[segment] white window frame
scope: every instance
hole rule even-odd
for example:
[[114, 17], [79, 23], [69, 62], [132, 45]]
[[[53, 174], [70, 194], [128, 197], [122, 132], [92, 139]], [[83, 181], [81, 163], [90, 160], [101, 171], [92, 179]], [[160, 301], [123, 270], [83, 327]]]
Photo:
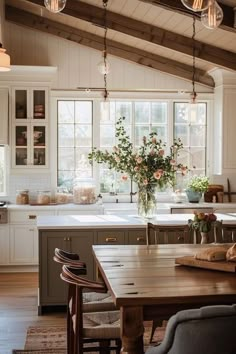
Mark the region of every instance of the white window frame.
[[[89, 100], [93, 101], [93, 130], [92, 134], [93, 142], [93, 146], [99, 148], [100, 124], [100, 104], [103, 99], [102, 92], [98, 91], [93, 91], [89, 92], [68, 90], [69, 91], [51, 90], [51, 97], [50, 122], [50, 133], [51, 141], [57, 141], [57, 100]], [[109, 100], [126, 101], [134, 100], [139, 101], [168, 101], [168, 113], [167, 122], [173, 126], [173, 118], [174, 102], [189, 102], [189, 93], [182, 94], [165, 92], [109, 92]], [[213, 117], [213, 107], [214, 93], [198, 93], [198, 101], [205, 103], [207, 103], [207, 133], [206, 170], [206, 174], [211, 177], [213, 168], [213, 128], [214, 124]], [[50, 149], [52, 180], [52, 185], [56, 190], [57, 184], [57, 157], [57, 144], [51, 144]], [[96, 182], [97, 191], [99, 191], [99, 169], [95, 168], [93, 172], [93, 176]], [[171, 129], [167, 143], [167, 146], [170, 146], [173, 140], [173, 129]]]

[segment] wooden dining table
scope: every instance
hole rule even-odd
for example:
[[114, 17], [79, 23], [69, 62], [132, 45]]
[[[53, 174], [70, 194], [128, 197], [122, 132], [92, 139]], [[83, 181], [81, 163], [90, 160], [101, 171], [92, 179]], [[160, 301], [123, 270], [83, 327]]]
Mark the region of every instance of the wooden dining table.
[[180, 310], [191, 308], [197, 308], [206, 305], [236, 303], [236, 274], [234, 273], [197, 268], [175, 264], [175, 258], [192, 255], [203, 248], [215, 247], [214, 244], [201, 245], [197, 244], [171, 244], [167, 245], [94, 245], [93, 250], [99, 278], [105, 283], [112, 296], [115, 305], [120, 309], [122, 346], [121, 353], [132, 354], [144, 354], [143, 339], [144, 328], [143, 321], [148, 320], [160, 321], [168, 318]]

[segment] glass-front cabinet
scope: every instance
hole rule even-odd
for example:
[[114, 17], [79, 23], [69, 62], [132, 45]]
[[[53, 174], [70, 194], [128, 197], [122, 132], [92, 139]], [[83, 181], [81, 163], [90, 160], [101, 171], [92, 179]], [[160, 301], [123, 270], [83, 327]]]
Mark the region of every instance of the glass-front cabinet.
[[13, 130], [12, 141], [14, 148], [12, 161], [13, 167], [47, 167], [48, 164], [47, 159], [48, 148], [47, 139], [48, 120], [47, 116], [48, 104], [48, 88], [23, 88], [14, 88], [12, 92], [12, 112]]

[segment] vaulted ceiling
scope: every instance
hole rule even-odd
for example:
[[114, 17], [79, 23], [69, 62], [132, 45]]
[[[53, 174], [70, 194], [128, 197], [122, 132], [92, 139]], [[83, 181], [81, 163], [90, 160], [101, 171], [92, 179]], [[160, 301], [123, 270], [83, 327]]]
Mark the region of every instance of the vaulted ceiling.
[[[107, 25], [108, 29], [107, 36], [107, 50], [109, 54], [189, 80], [192, 81], [193, 45], [193, 13], [188, 11], [182, 4], [180, 0], [109, 0], [107, 10]], [[6, 20], [22, 26], [41, 31], [102, 51], [104, 44], [104, 12], [102, 0], [67, 0], [66, 8], [60, 13], [54, 14], [45, 9], [43, 0], [5, 0], [6, 6], [5, 10]], [[218, 2], [224, 11], [224, 18], [220, 28], [213, 30], [206, 29], [201, 23], [197, 14], [196, 29], [196, 68], [195, 81], [213, 88], [214, 82], [208, 71], [217, 67], [236, 71], [236, 30], [234, 26], [236, 22], [233, 8], [236, 7], [236, 0], [223, 0]]]

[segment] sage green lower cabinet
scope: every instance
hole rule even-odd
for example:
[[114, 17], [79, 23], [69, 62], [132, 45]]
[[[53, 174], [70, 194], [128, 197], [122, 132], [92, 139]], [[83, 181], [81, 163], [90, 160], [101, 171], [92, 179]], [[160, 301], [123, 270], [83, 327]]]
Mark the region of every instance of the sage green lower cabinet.
[[66, 305], [67, 295], [67, 285], [60, 279], [60, 275], [62, 266], [53, 260], [54, 252], [55, 248], [60, 248], [72, 252], [79, 253], [81, 260], [85, 261], [87, 265], [87, 275], [90, 279], [94, 279], [94, 263], [92, 255], [92, 246], [94, 243], [94, 232], [85, 230], [65, 230], [61, 231], [51, 230], [41, 230], [39, 233], [39, 302], [38, 313], [42, 315], [44, 306]]
[[[87, 266], [87, 276], [91, 279], [95, 279], [95, 264], [92, 253], [92, 244], [99, 244], [101, 245], [112, 244], [146, 245], [146, 226], [142, 228], [136, 229], [117, 229], [113, 228], [109, 229], [96, 229], [62, 230], [39, 230], [39, 304], [38, 311], [41, 315], [47, 307], [66, 305], [67, 297], [67, 285], [60, 279], [61, 265], [56, 263], [53, 259], [55, 247], [72, 252], [78, 253], [82, 261], [86, 262]], [[155, 244], [155, 237], [153, 232], [150, 238], [150, 244]], [[176, 236], [172, 241], [177, 243], [184, 241]], [[160, 240], [160, 243], [164, 243], [164, 238]]]

